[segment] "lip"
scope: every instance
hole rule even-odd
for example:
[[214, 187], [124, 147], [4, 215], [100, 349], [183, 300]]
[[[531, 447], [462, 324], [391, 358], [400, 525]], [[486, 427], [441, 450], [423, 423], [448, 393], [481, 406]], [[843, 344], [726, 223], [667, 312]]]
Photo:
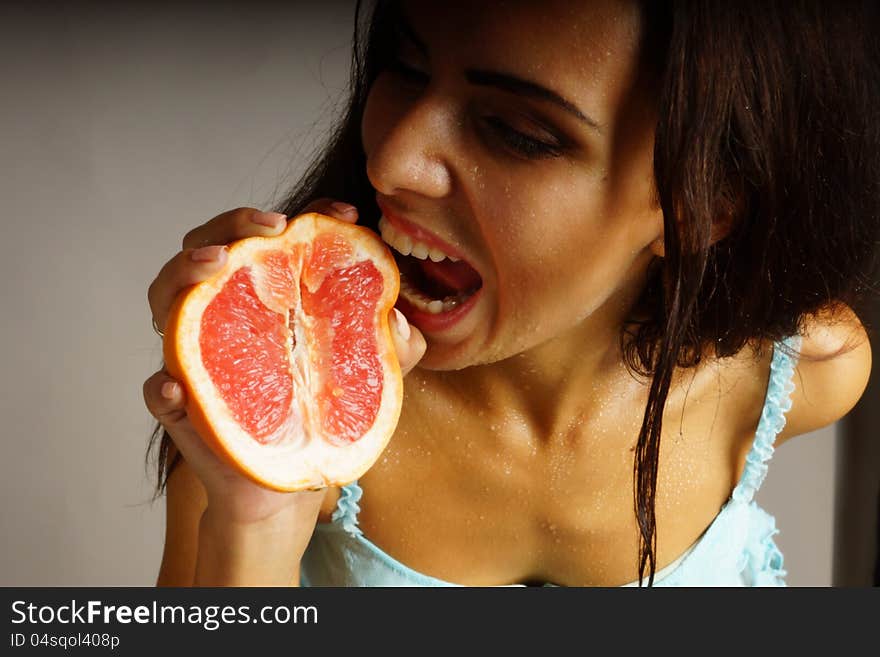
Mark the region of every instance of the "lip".
[[448, 329], [463, 319], [475, 306], [482, 294], [482, 287], [460, 305], [447, 312], [435, 314], [420, 310], [408, 302], [403, 296], [399, 296], [395, 305], [411, 323], [422, 331], [427, 333], [438, 332]]
[[440, 250], [448, 255], [456, 257], [464, 261], [476, 270], [470, 260], [459, 250], [432, 233], [418, 225], [402, 217], [389, 208], [387, 204], [377, 197], [377, 203], [382, 213], [388, 222], [392, 224], [396, 229], [406, 234], [412, 238], [429, 246]]

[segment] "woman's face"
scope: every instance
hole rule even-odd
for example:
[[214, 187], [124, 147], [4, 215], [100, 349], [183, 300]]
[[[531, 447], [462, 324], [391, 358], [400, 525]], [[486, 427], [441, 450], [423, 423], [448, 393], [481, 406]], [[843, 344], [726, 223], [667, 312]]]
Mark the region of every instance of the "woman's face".
[[[418, 228], [446, 243], [479, 273], [482, 285], [466, 312], [448, 327], [429, 320], [405, 303], [398, 306], [423, 333], [429, 346], [420, 367], [444, 370], [497, 361], [529, 349], [590, 322], [620, 322], [635, 296], [662, 232], [662, 216], [653, 201], [652, 156], [655, 117], [637, 61], [641, 26], [637, 3], [551, 1], [471, 2], [403, 2], [404, 25], [397, 53], [400, 66], [383, 71], [371, 88], [361, 128], [368, 175], [383, 211], [398, 228]], [[445, 261], [436, 270], [451, 288], [474, 276], [460, 273], [467, 265]]]

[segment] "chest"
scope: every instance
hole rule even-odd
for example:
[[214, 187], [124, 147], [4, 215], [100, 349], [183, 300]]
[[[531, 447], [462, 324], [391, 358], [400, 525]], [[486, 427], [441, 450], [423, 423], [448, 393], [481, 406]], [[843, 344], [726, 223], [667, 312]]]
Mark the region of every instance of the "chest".
[[[633, 457], [641, 421], [640, 413], [608, 413], [606, 417], [574, 415], [549, 435], [507, 408], [504, 413], [442, 411], [442, 405], [410, 405], [386, 451], [360, 481], [363, 491], [358, 522], [366, 537], [397, 560], [422, 573], [458, 584], [487, 585], [546, 581], [567, 585], [618, 585], [637, 579], [638, 529], [634, 514]], [[760, 384], [751, 390], [694, 396], [684, 411], [671, 404], [664, 417], [655, 503], [658, 533], [658, 570], [684, 552], [712, 522], [738, 480], [761, 408]], [[335, 503], [336, 495], [328, 495], [327, 504]]]

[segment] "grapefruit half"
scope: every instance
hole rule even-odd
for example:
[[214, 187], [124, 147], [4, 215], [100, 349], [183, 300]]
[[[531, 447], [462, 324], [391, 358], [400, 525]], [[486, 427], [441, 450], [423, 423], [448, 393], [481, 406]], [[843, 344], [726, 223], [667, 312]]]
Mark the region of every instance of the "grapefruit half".
[[218, 456], [261, 485], [284, 492], [343, 485], [364, 475], [384, 450], [399, 420], [403, 394], [402, 376], [388, 321], [400, 286], [399, 270], [387, 246], [371, 230], [314, 212], [291, 219], [282, 235], [274, 237], [251, 237], [230, 244], [226, 265], [216, 275], [181, 292], [173, 304], [166, 324], [163, 348], [167, 371], [183, 385], [187, 395], [186, 409], [192, 425]]

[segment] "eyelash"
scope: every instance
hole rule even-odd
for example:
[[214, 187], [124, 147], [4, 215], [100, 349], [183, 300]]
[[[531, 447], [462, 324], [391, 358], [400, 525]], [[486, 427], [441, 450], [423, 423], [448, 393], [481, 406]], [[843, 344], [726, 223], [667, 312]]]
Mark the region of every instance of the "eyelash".
[[[484, 121], [494, 134], [505, 143], [507, 147], [513, 150], [520, 155], [530, 159], [537, 159], [560, 156], [563, 152], [559, 145], [547, 143], [530, 137], [514, 129], [498, 118], [489, 116], [484, 118]], [[398, 59], [393, 59], [388, 68], [411, 81], [422, 83], [426, 81], [427, 75], [415, 69], [408, 66]]]

